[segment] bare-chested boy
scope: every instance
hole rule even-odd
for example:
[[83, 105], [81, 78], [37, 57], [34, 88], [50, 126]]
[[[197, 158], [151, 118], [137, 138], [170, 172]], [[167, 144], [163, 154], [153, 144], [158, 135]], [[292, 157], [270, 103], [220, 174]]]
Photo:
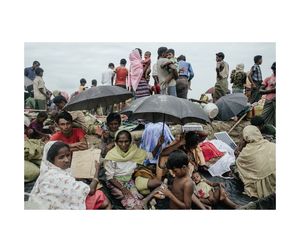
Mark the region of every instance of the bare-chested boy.
[[170, 154], [166, 165], [168, 169], [172, 170], [175, 176], [171, 190], [165, 187], [160, 190], [164, 195], [170, 199], [170, 209], [191, 209], [193, 190], [194, 192], [194, 184], [189, 174], [188, 162], [188, 157], [183, 151], [179, 150], [175, 150]]

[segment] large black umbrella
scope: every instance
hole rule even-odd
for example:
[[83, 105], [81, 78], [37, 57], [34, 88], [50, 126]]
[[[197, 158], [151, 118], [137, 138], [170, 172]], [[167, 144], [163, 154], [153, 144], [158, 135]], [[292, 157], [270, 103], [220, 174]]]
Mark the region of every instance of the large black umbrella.
[[219, 110], [219, 112], [216, 119], [223, 120], [221, 121], [226, 121], [242, 112], [242, 111], [247, 109], [249, 107], [248, 104], [247, 98], [244, 94], [240, 93], [236, 93], [234, 94], [230, 94], [222, 97], [217, 100], [215, 104], [216, 104]]
[[208, 116], [201, 107], [191, 102], [186, 99], [178, 98], [173, 96], [165, 95], [154, 95], [146, 97], [140, 98], [136, 100], [127, 108], [121, 112], [127, 114], [133, 119], [142, 119], [153, 122], [164, 122], [164, 121], [177, 123], [180, 124], [185, 124], [191, 122], [210, 123], [210, 120]]
[[120, 87], [114, 86], [96, 86], [98, 87], [93, 87], [78, 94], [72, 97], [65, 107], [68, 111], [81, 110], [87, 110], [94, 109], [100, 106], [106, 106], [116, 104], [125, 101], [133, 96], [132, 93], [127, 90]]

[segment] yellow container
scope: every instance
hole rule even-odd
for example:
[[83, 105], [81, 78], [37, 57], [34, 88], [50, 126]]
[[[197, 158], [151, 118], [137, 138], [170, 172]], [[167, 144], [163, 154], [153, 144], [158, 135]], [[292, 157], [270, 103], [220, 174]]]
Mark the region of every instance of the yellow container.
[[258, 105], [254, 107], [253, 106], [252, 110], [250, 110], [247, 114], [247, 118], [250, 119], [254, 117], [255, 116], [260, 116], [262, 114], [263, 110], [263, 106], [262, 105]]

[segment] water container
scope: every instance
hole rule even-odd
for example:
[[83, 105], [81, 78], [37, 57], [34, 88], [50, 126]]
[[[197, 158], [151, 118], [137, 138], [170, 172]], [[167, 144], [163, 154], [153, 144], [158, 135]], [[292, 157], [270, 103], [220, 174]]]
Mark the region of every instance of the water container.
[[203, 106], [205, 107], [203, 108], [206, 113], [209, 117], [211, 119], [213, 119], [218, 115], [219, 111], [218, 106], [213, 103], [209, 103]]

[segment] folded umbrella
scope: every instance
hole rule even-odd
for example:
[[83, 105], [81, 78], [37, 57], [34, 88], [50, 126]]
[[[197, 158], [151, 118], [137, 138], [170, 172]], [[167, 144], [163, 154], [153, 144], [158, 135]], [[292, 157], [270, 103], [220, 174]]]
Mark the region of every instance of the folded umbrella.
[[133, 97], [132, 93], [127, 90], [120, 87], [114, 86], [96, 86], [98, 87], [93, 87], [78, 94], [71, 97], [69, 102], [66, 104], [65, 109], [70, 111], [79, 110], [87, 110], [94, 109], [100, 106], [106, 106], [115, 104], [123, 102], [132, 97]]

